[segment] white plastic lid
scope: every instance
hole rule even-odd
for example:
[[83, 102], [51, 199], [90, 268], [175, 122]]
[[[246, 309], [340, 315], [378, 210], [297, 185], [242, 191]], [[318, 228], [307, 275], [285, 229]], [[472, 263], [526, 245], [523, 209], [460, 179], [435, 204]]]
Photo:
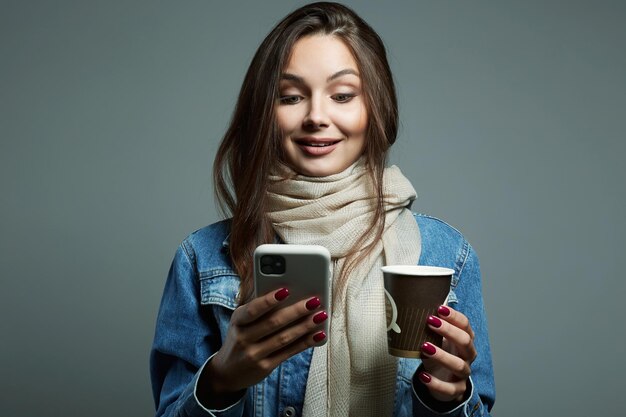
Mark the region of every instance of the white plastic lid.
[[380, 268], [384, 273], [388, 273], [404, 275], [423, 276], [448, 276], [454, 274], [454, 270], [447, 268], [433, 266], [417, 265], [390, 265]]

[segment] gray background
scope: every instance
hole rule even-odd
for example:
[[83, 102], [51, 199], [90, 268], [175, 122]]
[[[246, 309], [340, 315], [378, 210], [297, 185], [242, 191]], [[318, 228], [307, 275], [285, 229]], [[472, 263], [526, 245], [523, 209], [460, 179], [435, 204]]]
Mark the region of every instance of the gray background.
[[[227, 124], [244, 72], [256, 47], [275, 22], [301, 2], [281, 1], [214, 2], [60, 1], [5, 1], [0, 1], [0, 224], [0, 402], [3, 416], [151, 416], [153, 411], [148, 372], [148, 353], [164, 279], [176, 247], [188, 233], [218, 219], [212, 195], [210, 173], [213, 155]], [[481, 257], [498, 393], [495, 416], [615, 416], [622, 407], [624, 330], [619, 307], [626, 291], [620, 267], [626, 248], [624, 135], [626, 114], [626, 6], [621, 1], [397, 1], [391, 2], [348, 2], [378, 31], [387, 44], [399, 92], [403, 125], [392, 158], [412, 180], [420, 196], [414, 209], [441, 217], [464, 232]]]

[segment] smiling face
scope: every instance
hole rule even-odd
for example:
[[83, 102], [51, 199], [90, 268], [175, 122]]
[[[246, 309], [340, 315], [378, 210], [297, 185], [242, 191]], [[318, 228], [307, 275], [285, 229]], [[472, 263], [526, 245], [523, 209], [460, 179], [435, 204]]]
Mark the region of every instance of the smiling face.
[[283, 136], [282, 141], [286, 163], [301, 175], [320, 177], [338, 173], [349, 167], [362, 155], [365, 144], [365, 134], [367, 126], [367, 113], [361, 89], [361, 82], [356, 62], [347, 46], [336, 37], [328, 35], [314, 35], [301, 38], [295, 43], [288, 63], [281, 74], [277, 120]]

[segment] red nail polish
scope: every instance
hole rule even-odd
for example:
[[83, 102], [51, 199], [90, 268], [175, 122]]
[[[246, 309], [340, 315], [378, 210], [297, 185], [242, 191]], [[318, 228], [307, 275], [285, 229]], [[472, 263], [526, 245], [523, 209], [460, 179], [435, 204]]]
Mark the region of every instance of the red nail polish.
[[317, 308], [321, 305], [321, 302], [319, 298], [318, 297], [314, 297], [309, 300], [308, 300], [306, 304], [306, 308], [311, 311], [311, 310], [315, 310]]
[[281, 289], [277, 291], [274, 295], [275, 299], [279, 301], [281, 301], [288, 297], [289, 293], [288, 289], [286, 288], [281, 288]]
[[323, 341], [326, 337], [326, 336], [325, 332], [321, 331], [317, 333], [313, 336], [313, 340], [316, 342], [320, 342]]
[[314, 323], [318, 324], [323, 322], [324, 321], [328, 318], [328, 314], [324, 311], [317, 313], [313, 318]]
[[437, 328], [441, 327], [442, 323], [442, 321], [438, 318], [433, 316], [429, 316], [427, 320], [427, 323], [432, 326], [436, 328]]
[[424, 372], [420, 372], [418, 376], [419, 376], [420, 380], [425, 384], [427, 384], [431, 382], [431, 376]]
[[427, 342], [421, 346], [421, 348], [422, 352], [426, 353], [426, 354], [431, 356], [435, 354], [436, 352], [436, 347], [431, 344]]
[[444, 317], [448, 317], [450, 314], [451, 313], [449, 308], [443, 305], [438, 308], [438, 314]]

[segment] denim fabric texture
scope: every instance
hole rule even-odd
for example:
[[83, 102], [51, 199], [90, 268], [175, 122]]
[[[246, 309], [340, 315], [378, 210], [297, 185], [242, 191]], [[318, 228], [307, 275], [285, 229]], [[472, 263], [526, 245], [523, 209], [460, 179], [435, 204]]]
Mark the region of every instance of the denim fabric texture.
[[[151, 381], [156, 408], [156, 416], [217, 416], [222, 417], [282, 416], [293, 417], [301, 415], [309, 367], [312, 355], [312, 348], [292, 357], [277, 368], [265, 379], [249, 389], [238, 402], [223, 410], [208, 410], [199, 403], [195, 394], [196, 384], [204, 366], [221, 346], [226, 335], [231, 315], [236, 306], [239, 278], [232, 268], [228, 255], [229, 219], [200, 229], [187, 237], [177, 250], [167, 278], [156, 323], [155, 335], [150, 358]], [[456, 229], [433, 217], [415, 214], [422, 240], [422, 250], [419, 264], [447, 267], [455, 271], [448, 301], [449, 305], [467, 316], [475, 333], [475, 345], [478, 355], [471, 368], [469, 395], [465, 401], [453, 409], [444, 411], [429, 399], [416, 376], [422, 360], [399, 358], [393, 416], [488, 416], [495, 399], [495, 389], [487, 325], [482, 299], [481, 278], [478, 260], [471, 246]]]

